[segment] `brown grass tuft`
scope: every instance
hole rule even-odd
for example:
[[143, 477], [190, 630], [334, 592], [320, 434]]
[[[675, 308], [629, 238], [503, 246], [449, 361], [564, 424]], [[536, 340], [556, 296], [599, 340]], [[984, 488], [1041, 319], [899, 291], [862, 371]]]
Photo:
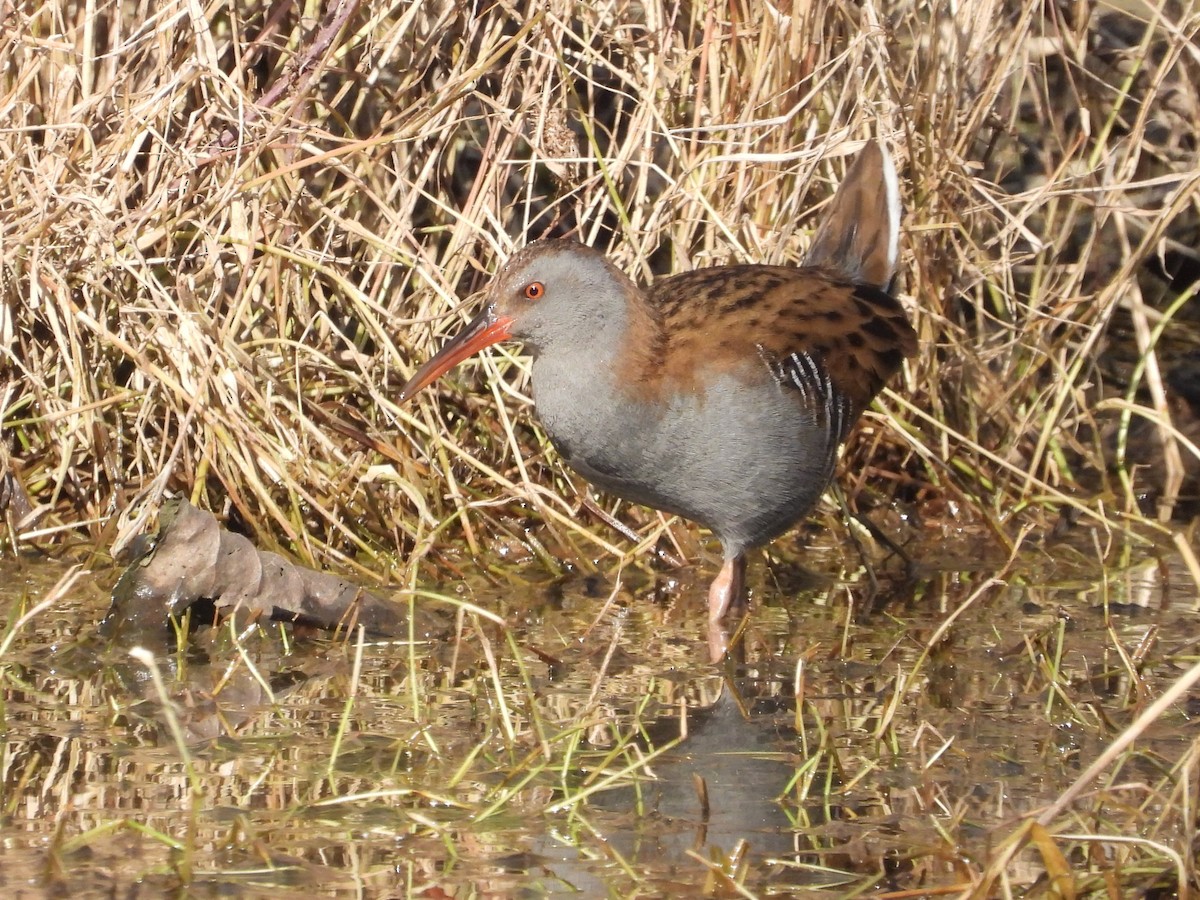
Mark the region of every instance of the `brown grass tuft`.
[[[956, 15], [937, 5], [811, 3], [791, 17], [772, 4], [544, 3], [530, 16], [510, 5], [332, 3], [318, 23], [289, 6], [58, 2], [4, 7], [0, 46], [0, 292], [0, 462], [36, 505], [9, 523], [15, 542], [85, 529], [91, 539], [125, 538], [168, 492], [184, 494], [311, 561], [365, 564], [375, 575], [416, 548], [498, 545], [533, 516], [552, 557], [616, 550], [610, 530], [568, 515], [577, 498], [520, 404], [521, 380], [497, 380], [505, 355], [483, 362], [493, 396], [462, 388], [470, 368], [415, 406], [397, 408], [389, 393], [459, 317], [448, 315], [517, 244], [544, 233], [573, 231], [643, 276], [728, 260], [799, 260], [815, 216], [859, 139], [882, 134], [901, 158], [906, 210], [903, 285], [925, 347], [848, 448], [845, 479], [956, 527], [983, 522], [1009, 536], [1072, 505], [1096, 515], [1138, 514], [1136, 482], [1098, 480], [1114, 396], [1155, 422], [1148, 444], [1162, 449], [1161, 514], [1170, 513], [1190, 449], [1172, 442], [1165, 372], [1197, 340], [1185, 308], [1197, 276], [1197, 16], [1191, 4], [963, 4]], [[635, 510], [620, 514], [649, 537], [660, 521]]]

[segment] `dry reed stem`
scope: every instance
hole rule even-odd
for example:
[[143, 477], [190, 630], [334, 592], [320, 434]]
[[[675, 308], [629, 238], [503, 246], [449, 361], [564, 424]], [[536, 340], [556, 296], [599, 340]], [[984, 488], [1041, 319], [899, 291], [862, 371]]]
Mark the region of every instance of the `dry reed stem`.
[[[1089, 433], [1110, 382], [1159, 421], [1166, 462], [1161, 513], [1169, 513], [1193, 447], [1174, 441], [1161, 349], [1196, 345], [1179, 310], [1163, 316], [1163, 299], [1187, 289], [1158, 275], [1164, 253], [1186, 261], [1197, 230], [1195, 9], [1189, 4], [1058, 5], [865, 3], [758, 4], [545, 3], [530, 17], [503, 3], [468, 11], [456, 4], [335, 3], [318, 24], [259, 5], [56, 3], [5, 8], [0, 41], [0, 378], [6, 454], [41, 513], [18, 532], [87, 522], [91, 534], [130, 535], [166, 492], [184, 493], [308, 559], [385, 570], [429, 536], [484, 552], [513, 516], [544, 521], [551, 554], [583, 558], [594, 544], [614, 554], [617, 536], [574, 515], [573, 489], [522, 407], [520, 375], [488, 396], [471, 390], [472, 366], [417, 405], [398, 409], [387, 394], [459, 319], [450, 313], [516, 245], [545, 233], [570, 233], [609, 250], [620, 266], [645, 277], [724, 260], [794, 261], [802, 257], [812, 223], [859, 141], [878, 133], [896, 149], [904, 176], [905, 240], [902, 287], [926, 348], [894, 388], [907, 403], [888, 402], [847, 449], [845, 470], [894, 473], [875, 488], [956, 528], [985, 521], [1016, 535], [1020, 518], [1048, 521], [1061, 505], [1081, 505], [1080, 479], [1108, 466]], [[497, 353], [478, 365], [495, 384], [515, 357]], [[619, 510], [643, 534], [660, 527], [657, 517]]]

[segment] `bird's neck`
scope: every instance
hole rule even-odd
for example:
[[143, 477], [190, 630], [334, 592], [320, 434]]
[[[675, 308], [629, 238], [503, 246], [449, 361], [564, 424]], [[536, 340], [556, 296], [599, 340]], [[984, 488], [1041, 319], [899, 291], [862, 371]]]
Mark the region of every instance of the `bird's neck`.
[[[655, 360], [661, 356], [665, 332], [657, 310], [631, 280], [615, 274], [603, 288], [585, 300], [578, 319], [569, 329], [559, 329], [552, 339], [535, 339], [527, 345], [535, 358], [535, 385], [539, 369], [545, 380], [568, 381], [586, 388], [589, 383], [621, 394], [620, 388], [632, 389], [656, 374]], [[579, 396], [589, 396], [594, 392], [584, 389]]]
[[630, 281], [622, 303], [612, 305], [586, 328], [586, 339], [544, 344], [536, 349], [532, 372], [533, 392], [539, 416], [552, 434], [584, 433], [600, 422], [629, 422], [631, 409], [645, 399], [646, 385], [654, 380], [654, 357], [661, 342], [662, 327], [652, 309]]

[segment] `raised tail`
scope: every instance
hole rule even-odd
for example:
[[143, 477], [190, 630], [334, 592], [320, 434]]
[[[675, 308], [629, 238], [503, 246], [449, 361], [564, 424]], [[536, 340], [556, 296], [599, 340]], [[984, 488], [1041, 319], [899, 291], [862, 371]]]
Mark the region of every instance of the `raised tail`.
[[825, 214], [806, 257], [805, 264], [824, 268], [857, 283], [869, 285], [887, 292], [895, 273], [898, 251], [900, 208], [896, 170], [890, 155], [880, 142], [872, 141], [866, 144], [849, 170]]

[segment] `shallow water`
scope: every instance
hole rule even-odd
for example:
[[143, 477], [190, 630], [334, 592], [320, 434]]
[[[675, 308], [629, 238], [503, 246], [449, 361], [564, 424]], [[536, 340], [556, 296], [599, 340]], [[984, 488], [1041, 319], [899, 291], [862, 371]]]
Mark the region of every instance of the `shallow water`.
[[[595, 577], [446, 590], [503, 615], [508, 628], [464, 614], [460, 634], [430, 645], [298, 639], [278, 628], [196, 634], [186, 651], [154, 662], [173, 703], [174, 727], [146, 665], [93, 637], [117, 572], [93, 570], [19, 631], [2, 659], [4, 730], [0, 886], [7, 896], [149, 894], [512, 896], [577, 893], [587, 896], [793, 895], [966, 887], [1022, 819], [1055, 799], [1136, 715], [1196, 658], [1200, 601], [1193, 581], [1170, 555], [1134, 548], [1104, 569], [1069, 547], [1034, 549], [1009, 571], [965, 545], [957, 556], [975, 559], [973, 570], [936, 571], [872, 594], [861, 579], [804, 579], [782, 564], [760, 579], [757, 600], [735, 659], [717, 667], [706, 662], [702, 572], [628, 575], [622, 588]], [[1189, 857], [1196, 827], [1173, 813], [1172, 789], [1195, 800], [1195, 770], [1171, 772], [1200, 741], [1200, 693], [1194, 692], [1157, 722], [1113, 771], [1118, 785], [1103, 796], [1113, 821], [1097, 819], [1094, 794], [1078, 802], [1075, 829], [1144, 835]], [[0, 565], [0, 606], [7, 624], [44, 597], [66, 569], [53, 562], [5, 559]], [[1012, 884], [1027, 888], [1045, 874], [1044, 857], [1028, 848], [1007, 869]], [[1129, 876], [1137, 885], [1162, 882], [1166, 864]], [[1091, 844], [1062, 845], [1074, 864]]]

